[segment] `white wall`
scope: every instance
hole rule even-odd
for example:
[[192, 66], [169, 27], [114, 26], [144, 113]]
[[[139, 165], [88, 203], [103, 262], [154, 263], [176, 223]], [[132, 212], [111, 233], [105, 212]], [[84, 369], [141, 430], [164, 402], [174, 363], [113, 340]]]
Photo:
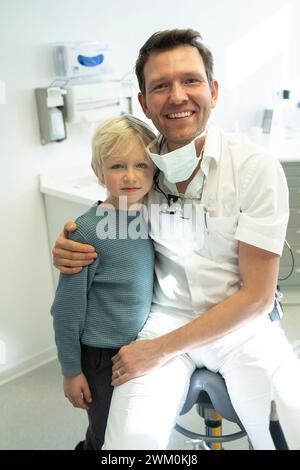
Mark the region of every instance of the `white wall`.
[[[138, 49], [150, 34], [159, 29], [178, 27], [192, 27], [199, 30], [214, 52], [216, 61], [216, 75], [222, 86], [220, 105], [214, 117], [228, 130], [232, 130], [234, 121], [238, 120], [241, 128], [245, 129], [260, 124], [262, 108], [269, 102], [271, 87], [282, 86], [282, 74], [283, 54], [279, 52], [263, 63], [257, 71], [253, 71], [239, 84], [230, 89], [227, 77], [226, 59], [229, 46], [264, 23], [282, 8], [291, 6], [292, 59], [291, 63], [295, 84], [300, 75], [300, 66], [296, 50], [299, 46], [299, 35], [296, 31], [296, 19], [300, 17], [300, 8], [298, 0], [252, 0], [248, 3], [237, 0], [185, 0], [153, 1], [129, 0], [12, 0], [0, 3], [0, 78], [6, 82], [7, 105], [0, 105], [0, 155], [1, 159], [0, 186], [1, 227], [0, 328], [0, 340], [6, 343], [6, 365], [0, 365], [0, 380], [13, 373], [47, 359], [54, 353], [51, 321], [49, 313], [53, 293], [44, 209], [38, 187], [38, 171], [50, 168], [60, 168], [80, 162], [90, 163], [89, 134], [80, 128], [70, 128], [68, 141], [41, 147], [37, 119], [33, 88], [49, 85], [53, 78], [50, 44], [54, 42], [96, 39], [112, 41], [116, 57], [116, 75], [121, 76], [133, 68]], [[257, 45], [248, 54], [250, 59], [261, 48]]]

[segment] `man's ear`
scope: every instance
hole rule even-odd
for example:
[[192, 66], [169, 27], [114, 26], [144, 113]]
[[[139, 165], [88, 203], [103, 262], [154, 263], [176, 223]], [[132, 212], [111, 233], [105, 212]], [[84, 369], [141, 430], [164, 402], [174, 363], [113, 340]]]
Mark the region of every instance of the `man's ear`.
[[140, 92], [138, 94], [138, 100], [142, 108], [144, 113], [147, 118], [151, 119], [149, 111], [146, 103], [146, 99], [144, 95]]
[[215, 107], [217, 103], [218, 95], [219, 85], [217, 81], [215, 80], [213, 80], [211, 90], [211, 108], [215, 108]]

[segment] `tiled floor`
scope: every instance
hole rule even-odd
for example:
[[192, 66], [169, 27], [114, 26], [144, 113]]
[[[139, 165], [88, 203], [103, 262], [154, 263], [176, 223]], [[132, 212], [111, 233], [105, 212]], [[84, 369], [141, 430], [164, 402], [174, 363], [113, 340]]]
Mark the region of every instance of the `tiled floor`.
[[[54, 361], [22, 377], [0, 387], [1, 418], [0, 423], [0, 450], [9, 450], [22, 449], [26, 450], [73, 449], [74, 445], [84, 437], [87, 420], [84, 411], [74, 409], [63, 396], [60, 373], [58, 363]], [[196, 432], [203, 431], [202, 421], [193, 409], [188, 417], [181, 418], [180, 422], [191, 430]], [[192, 449], [191, 445], [185, 444], [187, 438], [173, 431], [170, 442], [169, 449]], [[247, 443], [245, 439], [226, 446], [230, 448], [247, 448]], [[225, 425], [225, 432], [231, 432], [234, 426], [229, 423]]]
[[[74, 445], [84, 437], [87, 419], [84, 411], [75, 409], [68, 403], [63, 394], [58, 363], [54, 361], [26, 375], [8, 383], [0, 387], [0, 449], [25, 449], [32, 450], [47, 449], [73, 449]], [[283, 325], [299, 356], [300, 356], [300, 307], [294, 303], [286, 308]], [[181, 423], [187, 425], [192, 431], [199, 431], [201, 421], [194, 410], [188, 416], [180, 419]], [[170, 449], [191, 449], [191, 446], [185, 443], [187, 439], [174, 431], [170, 441]], [[248, 449], [246, 438], [226, 445], [226, 448], [239, 449]], [[237, 428], [230, 423], [224, 423], [224, 430], [227, 434]]]

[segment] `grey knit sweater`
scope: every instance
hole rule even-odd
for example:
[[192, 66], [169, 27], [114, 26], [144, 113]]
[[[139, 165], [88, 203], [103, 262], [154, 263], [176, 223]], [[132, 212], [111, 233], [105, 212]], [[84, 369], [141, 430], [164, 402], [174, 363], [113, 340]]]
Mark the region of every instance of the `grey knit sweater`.
[[79, 273], [72, 275], [61, 274], [51, 312], [53, 319], [58, 356], [63, 376], [72, 376], [81, 373], [81, 343], [92, 347], [117, 348], [134, 340], [146, 321], [151, 306], [153, 287], [154, 253], [152, 242], [148, 237], [147, 225], [140, 213], [114, 211], [110, 209], [105, 209], [98, 203], [76, 220], [77, 226], [76, 232], [69, 237], [74, 240], [94, 245], [98, 255], [94, 263], [84, 268]]

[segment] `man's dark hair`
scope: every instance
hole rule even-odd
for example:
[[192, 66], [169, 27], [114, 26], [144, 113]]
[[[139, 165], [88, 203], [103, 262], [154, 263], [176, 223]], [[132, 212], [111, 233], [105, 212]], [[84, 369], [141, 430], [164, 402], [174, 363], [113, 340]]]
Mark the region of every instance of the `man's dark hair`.
[[140, 49], [138, 58], [136, 62], [135, 70], [141, 92], [145, 96], [145, 86], [144, 67], [152, 51], [162, 51], [170, 49], [180, 45], [189, 45], [197, 48], [203, 60], [210, 88], [212, 89], [213, 75], [213, 57], [211, 52], [203, 43], [200, 33], [191, 29], [175, 29], [171, 30], [159, 31], [153, 34]]

